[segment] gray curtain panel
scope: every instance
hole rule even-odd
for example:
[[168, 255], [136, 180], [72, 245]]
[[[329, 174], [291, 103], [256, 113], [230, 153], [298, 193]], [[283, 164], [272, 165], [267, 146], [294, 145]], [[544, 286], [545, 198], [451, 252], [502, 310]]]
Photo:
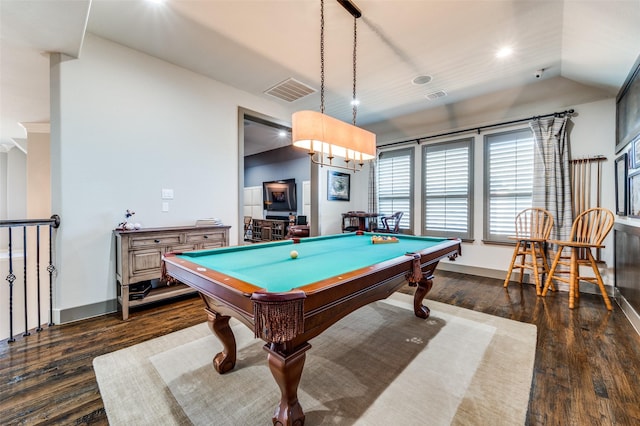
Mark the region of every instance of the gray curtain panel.
[[534, 160], [533, 207], [541, 207], [551, 212], [554, 217], [554, 226], [550, 239], [565, 240], [569, 238], [573, 221], [570, 171], [569, 144], [566, 131], [568, 116], [553, 117], [534, 119], [529, 123], [534, 135]]

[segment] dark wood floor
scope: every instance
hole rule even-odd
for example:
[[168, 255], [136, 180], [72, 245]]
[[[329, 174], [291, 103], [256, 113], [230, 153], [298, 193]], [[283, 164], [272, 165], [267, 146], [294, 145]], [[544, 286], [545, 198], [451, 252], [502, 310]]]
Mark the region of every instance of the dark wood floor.
[[[582, 295], [577, 309], [568, 310], [567, 293], [553, 293], [544, 298], [536, 297], [534, 289], [528, 285], [521, 287], [513, 282], [506, 291], [499, 280], [442, 272], [437, 274], [429, 299], [537, 325], [538, 339], [534, 373], [527, 419], [528, 425], [640, 425], [640, 338], [618, 306], [611, 314], [607, 312], [600, 296]], [[123, 322], [116, 313], [71, 324], [56, 326], [9, 344], [5, 341], [0, 342], [0, 424], [108, 424], [92, 367], [92, 360], [97, 356], [205, 321], [200, 299], [193, 297], [146, 309], [135, 310], [128, 321]], [[519, 365], [505, 365], [504, 369], [517, 369]]]

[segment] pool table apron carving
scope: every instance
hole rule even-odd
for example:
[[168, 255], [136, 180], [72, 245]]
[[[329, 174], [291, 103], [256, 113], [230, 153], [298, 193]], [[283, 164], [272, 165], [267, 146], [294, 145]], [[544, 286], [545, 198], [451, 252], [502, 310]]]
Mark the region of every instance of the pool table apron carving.
[[444, 240], [435, 247], [422, 252], [406, 253], [395, 258], [310, 284], [290, 291], [273, 293], [178, 257], [179, 253], [170, 253], [165, 256], [164, 268], [167, 276], [184, 283], [198, 290], [205, 305], [209, 327], [222, 343], [223, 350], [214, 356], [213, 365], [218, 373], [226, 373], [234, 368], [236, 361], [236, 341], [229, 324], [230, 317], [234, 317], [254, 331], [255, 336], [265, 341], [269, 368], [281, 392], [281, 398], [273, 416], [273, 425], [304, 425], [304, 413], [298, 401], [297, 392], [306, 356], [305, 352], [312, 346], [307, 342], [317, 336], [346, 315], [370, 303], [387, 298], [407, 282], [416, 288], [414, 296], [414, 314], [425, 320], [429, 315], [429, 308], [423, 305], [423, 301], [433, 284], [433, 272], [441, 259], [447, 257], [453, 260], [461, 253], [460, 240]]

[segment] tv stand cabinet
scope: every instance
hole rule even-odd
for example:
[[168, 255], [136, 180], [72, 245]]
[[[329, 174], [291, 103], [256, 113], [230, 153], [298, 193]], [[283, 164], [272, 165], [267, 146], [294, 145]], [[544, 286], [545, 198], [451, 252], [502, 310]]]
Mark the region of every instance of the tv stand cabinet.
[[161, 278], [162, 257], [165, 253], [179, 251], [188, 251], [220, 247], [228, 245], [230, 226], [184, 226], [180, 227], [151, 228], [135, 230], [114, 230], [116, 257], [116, 278], [117, 298], [122, 308], [122, 319], [127, 321], [130, 308], [190, 293], [197, 292], [184, 284], [166, 285], [154, 288], [142, 299], [130, 300], [129, 286], [140, 282]]

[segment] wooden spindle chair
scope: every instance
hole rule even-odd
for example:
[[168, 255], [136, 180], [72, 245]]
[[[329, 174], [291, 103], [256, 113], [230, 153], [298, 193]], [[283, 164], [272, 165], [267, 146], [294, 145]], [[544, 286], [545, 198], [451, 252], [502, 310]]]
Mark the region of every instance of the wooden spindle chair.
[[[614, 225], [614, 215], [610, 210], [603, 208], [591, 208], [579, 214], [573, 223], [569, 241], [550, 240], [550, 244], [556, 244], [558, 248], [543, 290], [542, 295], [545, 296], [553, 280], [569, 283], [569, 308], [574, 309], [575, 299], [579, 298], [579, 281], [586, 281], [598, 285], [608, 311], [613, 309], [605, 288], [601, 275], [591, 249], [605, 248], [602, 243]], [[593, 270], [595, 276], [580, 276], [580, 264], [590, 265]], [[562, 254], [565, 247], [571, 251], [569, 256]], [[559, 264], [569, 269], [558, 270]], [[568, 278], [563, 275], [569, 274]], [[581, 257], [579, 252], [583, 253]]]
[[516, 244], [504, 284], [504, 288], [508, 287], [513, 269], [520, 268], [520, 274], [519, 283], [522, 284], [525, 269], [532, 270], [536, 287], [536, 294], [541, 295], [544, 274], [549, 273], [549, 266], [546, 257], [546, 244], [554, 223], [553, 215], [547, 210], [540, 208], [529, 208], [520, 212], [515, 219], [515, 231], [516, 235], [508, 238], [516, 240]]

